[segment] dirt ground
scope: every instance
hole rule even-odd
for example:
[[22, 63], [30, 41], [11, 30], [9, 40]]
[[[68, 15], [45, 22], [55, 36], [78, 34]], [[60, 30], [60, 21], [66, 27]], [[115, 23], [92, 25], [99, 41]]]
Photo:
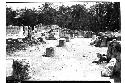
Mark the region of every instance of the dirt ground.
[[[101, 71], [103, 68], [105, 64], [99, 65], [91, 62], [98, 59], [96, 53], [106, 54], [107, 50], [107, 47], [98, 47], [90, 46], [91, 38], [73, 38], [75, 39], [71, 39], [68, 43], [67, 41], [64, 47], [55, 47], [58, 45], [58, 41], [56, 40], [46, 40], [47, 43], [46, 44], [42, 44], [35, 46], [27, 48], [25, 51], [19, 51], [7, 56], [6, 61], [7, 59], [7, 66], [6, 71], [7, 76], [11, 75], [12, 71], [12, 59], [25, 59], [29, 61], [30, 65], [30, 73], [31, 79], [29, 80], [80, 80], [84, 81], [89, 80], [111, 80], [107, 77], [101, 77]], [[42, 55], [46, 54], [45, 53], [46, 47], [54, 47], [54, 57], [43, 57]]]

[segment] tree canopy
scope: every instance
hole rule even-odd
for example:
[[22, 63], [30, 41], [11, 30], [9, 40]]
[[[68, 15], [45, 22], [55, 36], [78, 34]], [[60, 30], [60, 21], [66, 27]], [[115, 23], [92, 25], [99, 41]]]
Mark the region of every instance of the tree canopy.
[[118, 2], [97, 2], [97, 3], [89, 8], [86, 8], [85, 5], [78, 4], [70, 6], [71, 7], [62, 5], [61, 7], [60, 5], [58, 10], [53, 8], [51, 5], [53, 3], [48, 3], [42, 4], [42, 5], [38, 10], [34, 8], [35, 9], [28, 9], [28, 8], [17, 10], [13, 10], [12, 8], [6, 7], [6, 26], [10, 25], [14, 25], [21, 26], [21, 25], [28, 26], [32, 27], [32, 30], [34, 26], [41, 23], [44, 25], [55, 25], [55, 24], [61, 27], [62, 28], [67, 28], [73, 30], [85, 30], [97, 32], [101, 31], [105, 31], [109, 30], [110, 31], [119, 30], [121, 29], [120, 16], [120, 3]]

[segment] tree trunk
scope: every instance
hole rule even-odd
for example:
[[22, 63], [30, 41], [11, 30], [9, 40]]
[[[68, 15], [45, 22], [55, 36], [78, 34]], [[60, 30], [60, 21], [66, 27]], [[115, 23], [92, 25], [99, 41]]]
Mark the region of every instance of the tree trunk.
[[27, 35], [28, 39], [32, 40], [31, 39], [32, 35], [31, 33], [32, 31], [30, 26], [28, 26], [28, 37]]

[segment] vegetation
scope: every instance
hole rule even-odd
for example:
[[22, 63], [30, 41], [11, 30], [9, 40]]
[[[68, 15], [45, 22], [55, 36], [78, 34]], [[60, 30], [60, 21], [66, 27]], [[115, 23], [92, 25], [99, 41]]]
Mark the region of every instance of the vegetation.
[[[29, 68], [28, 70], [29, 66], [28, 63], [22, 61], [13, 61], [13, 75], [12, 75], [15, 80], [22, 80], [20, 81], [25, 80], [26, 80], [30, 78], [28, 75], [29, 75]], [[25, 65], [23, 64], [25, 63]]]
[[[96, 32], [105, 31], [109, 31], [120, 30], [121, 25], [120, 24], [120, 3], [118, 2], [97, 2], [97, 3], [89, 8], [86, 8], [85, 5], [75, 4], [77, 5], [72, 5], [71, 7], [62, 5], [63, 6], [59, 6], [59, 9], [55, 9], [52, 7], [52, 3], [46, 3], [41, 5], [38, 10], [34, 8], [35, 9], [27, 9], [29, 8], [14, 10], [12, 8], [6, 7], [6, 23], [7, 27], [9, 25], [25, 26], [29, 26], [29, 33], [33, 30], [35, 25], [42, 23], [44, 25], [51, 25], [55, 24], [60, 26], [62, 28], [67, 28], [73, 30], [86, 30]], [[30, 37], [30, 34], [29, 35]]]

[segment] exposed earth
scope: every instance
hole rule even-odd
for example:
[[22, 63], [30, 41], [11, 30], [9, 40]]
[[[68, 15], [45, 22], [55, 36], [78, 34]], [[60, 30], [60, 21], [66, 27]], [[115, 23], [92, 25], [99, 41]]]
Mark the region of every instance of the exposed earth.
[[[105, 63], [100, 65], [91, 62], [98, 59], [96, 53], [106, 54], [108, 48], [106, 47], [95, 47], [90, 45], [91, 39], [92, 38], [73, 38], [75, 39], [71, 39], [68, 43], [67, 41], [64, 47], [55, 47], [58, 45], [58, 41], [56, 40], [46, 40], [47, 43], [46, 44], [42, 44], [26, 48], [26, 50], [17, 51], [7, 56], [6, 61], [7, 59], [7, 72], [7, 76], [10, 76], [12, 72], [12, 59], [26, 59], [28, 62], [29, 60], [30, 68], [30, 73], [31, 79], [28, 80], [78, 80], [82, 81], [89, 80], [110, 80], [110, 78], [106, 77], [101, 77], [101, 71], [106, 64]], [[54, 57], [44, 57], [41, 55], [44, 55], [46, 51], [46, 47], [54, 47]]]

